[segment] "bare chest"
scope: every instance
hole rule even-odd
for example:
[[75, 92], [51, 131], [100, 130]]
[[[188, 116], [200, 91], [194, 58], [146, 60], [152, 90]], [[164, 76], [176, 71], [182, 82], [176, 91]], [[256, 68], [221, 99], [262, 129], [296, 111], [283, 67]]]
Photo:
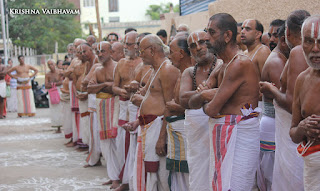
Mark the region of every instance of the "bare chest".
[[305, 118], [313, 114], [320, 115], [320, 80], [316, 79], [318, 80], [305, 80], [305, 81], [299, 94], [301, 106], [301, 115]]

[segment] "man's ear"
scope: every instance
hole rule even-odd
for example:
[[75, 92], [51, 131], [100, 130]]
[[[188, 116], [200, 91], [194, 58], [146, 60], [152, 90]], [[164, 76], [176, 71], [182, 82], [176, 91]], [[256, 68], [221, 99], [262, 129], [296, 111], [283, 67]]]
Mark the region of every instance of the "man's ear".
[[261, 31], [257, 31], [256, 34], [256, 39], [261, 39], [261, 38], [263, 34]]
[[232, 35], [233, 35], [231, 30], [227, 30], [224, 34], [224, 40], [227, 45], [231, 40], [232, 39]]
[[184, 50], [180, 49], [179, 53], [180, 51], [180, 59], [184, 58], [184, 54], [185, 54]]

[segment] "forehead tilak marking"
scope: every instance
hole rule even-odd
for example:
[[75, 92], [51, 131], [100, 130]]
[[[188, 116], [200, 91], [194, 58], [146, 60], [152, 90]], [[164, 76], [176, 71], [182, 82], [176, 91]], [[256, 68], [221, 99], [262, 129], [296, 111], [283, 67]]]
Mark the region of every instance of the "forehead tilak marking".
[[193, 37], [194, 34], [191, 35], [192, 43], [195, 43], [195, 41]]
[[272, 33], [277, 33], [277, 28], [272, 26], [272, 31], [271, 29]]
[[199, 36], [199, 32], [195, 33], [197, 34], [197, 41], [201, 40], [200, 39]]

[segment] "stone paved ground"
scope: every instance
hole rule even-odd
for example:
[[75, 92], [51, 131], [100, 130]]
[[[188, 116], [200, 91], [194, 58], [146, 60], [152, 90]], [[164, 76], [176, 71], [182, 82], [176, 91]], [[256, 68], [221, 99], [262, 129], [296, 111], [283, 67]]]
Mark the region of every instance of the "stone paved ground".
[[72, 148], [68, 148], [63, 145], [67, 142], [63, 134], [56, 134], [54, 128], [50, 127], [49, 109], [37, 109], [37, 113], [35, 117], [29, 118], [17, 118], [17, 113], [8, 113], [7, 119], [0, 121], [0, 191], [8, 191], [47, 190], [54, 191], [87, 190], [110, 190], [109, 187], [100, 185], [108, 180], [105, 166], [94, 167], [90, 168], [82, 168], [86, 164], [85, 159], [87, 155], [83, 152], [79, 152]]

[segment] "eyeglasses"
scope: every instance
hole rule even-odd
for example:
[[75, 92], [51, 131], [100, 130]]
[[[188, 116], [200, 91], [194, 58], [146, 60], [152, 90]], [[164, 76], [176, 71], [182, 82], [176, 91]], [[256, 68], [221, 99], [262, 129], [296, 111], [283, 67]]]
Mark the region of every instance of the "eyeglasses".
[[143, 54], [145, 50], [151, 47], [153, 45], [151, 45], [142, 50], [139, 50], [139, 53], [140, 55]]

